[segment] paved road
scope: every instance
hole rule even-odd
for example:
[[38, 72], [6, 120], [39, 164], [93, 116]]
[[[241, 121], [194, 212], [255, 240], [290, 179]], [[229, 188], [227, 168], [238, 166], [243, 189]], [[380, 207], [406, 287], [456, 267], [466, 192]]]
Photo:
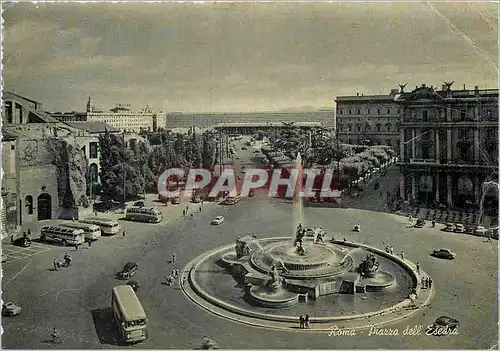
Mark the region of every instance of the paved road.
[[[2, 341], [4, 348], [46, 348], [55, 346], [45, 342], [54, 326], [63, 332], [63, 342], [59, 348], [120, 348], [106, 336], [105, 308], [110, 306], [110, 289], [121, 282], [114, 279], [114, 274], [128, 261], [136, 261], [141, 266], [135, 278], [142, 284], [138, 294], [149, 317], [149, 340], [130, 348], [198, 348], [203, 335], [212, 335], [223, 348], [301, 348], [488, 348], [497, 343], [498, 306], [497, 301], [497, 243], [484, 242], [482, 238], [446, 233], [431, 228], [417, 229], [407, 228], [407, 219], [389, 214], [350, 209], [304, 208], [307, 225], [321, 224], [330, 233], [383, 248], [389, 242], [398, 251], [403, 250], [409, 259], [420, 264], [434, 279], [438, 291], [430, 307], [408, 320], [391, 326], [402, 331], [408, 325], [428, 325], [441, 315], [448, 315], [461, 321], [460, 335], [447, 337], [373, 336], [364, 335], [337, 337], [320, 334], [266, 330], [235, 323], [215, 316], [190, 302], [178, 288], [163, 285], [164, 278], [175, 266], [169, 262], [172, 252], [177, 254], [176, 268], [181, 268], [194, 257], [209, 249], [234, 242], [238, 236], [256, 232], [260, 237], [293, 235], [292, 208], [290, 204], [263, 197], [259, 193], [255, 198], [245, 199], [233, 206], [208, 205], [192, 219], [180, 217], [180, 207], [171, 207], [170, 222], [156, 225], [122, 222], [127, 234], [125, 238], [119, 236], [102, 238], [90, 248], [71, 252], [74, 263], [72, 267], [56, 272], [50, 270], [53, 259], [72, 249], [48, 246], [51, 250], [3, 266], [3, 299], [20, 303], [24, 308], [22, 314], [16, 317], [3, 319], [4, 336]], [[439, 247], [450, 247], [459, 255], [455, 261], [442, 261], [429, 256], [430, 250]], [[217, 215], [225, 215], [226, 221], [221, 227], [211, 227], [210, 220]], [[356, 222], [361, 224], [362, 232], [353, 234], [350, 230]]]

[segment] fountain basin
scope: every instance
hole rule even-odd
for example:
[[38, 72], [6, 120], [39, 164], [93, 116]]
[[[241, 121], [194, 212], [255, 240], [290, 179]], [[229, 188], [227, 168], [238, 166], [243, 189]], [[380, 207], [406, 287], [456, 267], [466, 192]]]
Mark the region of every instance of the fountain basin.
[[396, 284], [396, 280], [394, 276], [384, 271], [380, 271], [375, 273], [373, 277], [362, 277], [359, 281], [357, 285], [365, 287], [367, 292], [373, 291], [377, 291], [385, 289], [392, 286]]
[[260, 306], [268, 308], [275, 308], [277, 309], [292, 306], [299, 303], [299, 294], [288, 291], [284, 289], [280, 289], [276, 292], [269, 292], [266, 288], [258, 286], [254, 286], [249, 289], [249, 294], [254, 303], [258, 304]]

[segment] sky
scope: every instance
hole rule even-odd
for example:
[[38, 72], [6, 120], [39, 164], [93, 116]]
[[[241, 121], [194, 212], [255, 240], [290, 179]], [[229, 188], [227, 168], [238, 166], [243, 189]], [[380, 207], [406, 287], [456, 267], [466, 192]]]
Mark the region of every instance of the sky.
[[21, 3], [4, 5], [3, 56], [3, 88], [43, 103], [44, 111], [84, 111], [89, 95], [98, 109], [108, 110], [118, 103], [130, 104], [136, 112], [148, 105], [157, 111], [174, 111], [195, 112], [333, 109], [335, 96], [388, 93], [399, 84], [408, 84], [406, 91], [422, 84], [440, 86], [446, 81], [455, 81], [453, 88], [498, 88], [498, 4], [494, 2], [446, 3], [417, 2], [411, 3], [211, 3]]

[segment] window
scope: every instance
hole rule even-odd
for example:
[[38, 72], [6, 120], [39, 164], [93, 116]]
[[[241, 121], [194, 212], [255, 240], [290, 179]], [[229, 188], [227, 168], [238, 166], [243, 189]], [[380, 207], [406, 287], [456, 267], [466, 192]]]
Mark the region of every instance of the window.
[[378, 132], [382, 131], [381, 130], [381, 125], [379, 124], [376, 125], [377, 131]]
[[386, 125], [387, 132], [391, 132], [391, 125], [392, 124], [388, 123]]
[[349, 132], [353, 131], [352, 130], [352, 126], [353, 125], [349, 124], [347, 126]]
[[367, 123], [365, 125], [365, 131], [370, 131], [371, 129], [370, 125], [371, 124]]
[[492, 111], [490, 110], [488, 110], [487, 113], [487, 118], [490, 119], [491, 119], [492, 115]]
[[379, 109], [381, 108], [377, 109], [377, 114], [381, 115], [379, 114], [381, 114], [381, 109]]
[[348, 111], [349, 115], [353, 114], [352, 113], [352, 110], [350, 108]]
[[371, 113], [371, 109], [368, 109], [367, 112], [367, 114], [370, 114]]
[[31, 195], [27, 195], [25, 199], [25, 205], [28, 209], [28, 214], [33, 214], [33, 197]]
[[428, 115], [428, 111], [426, 110], [422, 110], [421, 113], [421, 120], [425, 122], [426, 120], [427, 122]]
[[466, 110], [461, 110], [460, 112], [460, 116], [461, 120], [465, 120], [466, 118]]
[[387, 139], [386, 141], [386, 145], [387, 145], [392, 147], [392, 140], [391, 139]]
[[390, 114], [391, 112], [391, 110], [389, 109], [387, 109], [387, 114]]
[[359, 124], [357, 124], [357, 131], [360, 132], [361, 130], [361, 125]]
[[83, 151], [84, 156], [88, 156], [86, 154], [86, 146], [84, 145], [81, 149], [82, 153]]
[[343, 114], [343, 110], [341, 109], [339, 109], [339, 114], [342, 115]]
[[15, 150], [15, 145], [12, 144], [11, 146], [11, 150]]
[[91, 142], [89, 145], [90, 154], [89, 157], [92, 158], [97, 158], [98, 156], [98, 146], [97, 142]]
[[343, 130], [343, 126], [344, 125], [340, 124], [338, 126], [339, 131], [342, 131]]
[[361, 112], [360, 109], [357, 109], [357, 113], [358, 115], [362, 113]]
[[398, 108], [397, 111], [398, 114], [401, 113], [401, 108]]

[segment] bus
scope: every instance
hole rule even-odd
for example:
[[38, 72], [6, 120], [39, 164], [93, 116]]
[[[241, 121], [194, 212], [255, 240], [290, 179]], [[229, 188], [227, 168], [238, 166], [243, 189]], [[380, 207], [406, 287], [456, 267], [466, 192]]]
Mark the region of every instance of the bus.
[[40, 239], [44, 242], [46, 241], [50, 241], [59, 243], [63, 245], [79, 245], [84, 243], [85, 235], [84, 231], [81, 229], [70, 228], [66, 227], [53, 225], [43, 226], [41, 229], [41, 235]]
[[127, 285], [121, 285], [113, 287], [111, 306], [113, 313], [113, 317], [121, 336], [123, 342], [130, 343], [146, 340], [148, 336], [147, 331], [147, 326], [148, 320], [145, 312], [136, 294], [131, 286]]
[[84, 231], [85, 239], [94, 241], [101, 237], [101, 228], [98, 226], [93, 224], [89, 224], [72, 221], [68, 221], [66, 222], [62, 222], [60, 225], [64, 227], [72, 228], [77, 229], [81, 229]]
[[134, 221], [154, 223], [160, 223], [163, 219], [163, 215], [158, 209], [154, 208], [137, 208], [133, 207], [126, 210], [126, 214], [125, 218], [128, 220]]
[[230, 196], [228, 197], [224, 200], [224, 204], [229, 205], [233, 205], [237, 203], [241, 200], [241, 196], [239, 195], [238, 195], [234, 197]]
[[108, 236], [117, 234], [121, 231], [121, 227], [116, 220], [109, 219], [105, 218], [93, 217], [89, 217], [78, 221], [81, 223], [95, 225], [100, 226], [102, 235], [108, 235]]

